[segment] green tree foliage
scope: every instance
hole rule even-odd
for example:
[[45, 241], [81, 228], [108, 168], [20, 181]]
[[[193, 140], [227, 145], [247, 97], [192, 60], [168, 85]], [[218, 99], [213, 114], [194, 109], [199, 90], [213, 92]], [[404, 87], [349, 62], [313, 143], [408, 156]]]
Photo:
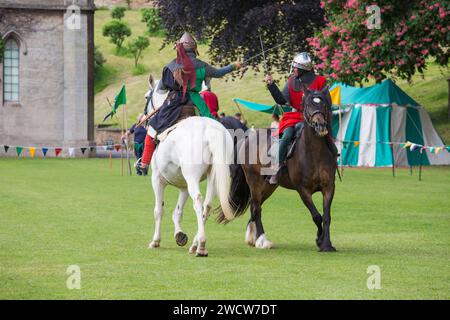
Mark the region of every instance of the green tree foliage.
[[139, 60], [142, 56], [142, 52], [147, 48], [149, 47], [150, 43], [149, 39], [146, 37], [142, 36], [138, 36], [137, 38], [131, 40], [128, 44], [128, 48], [129, 52], [133, 54], [134, 58], [134, 63], [135, 67], [137, 67]]
[[141, 21], [146, 23], [148, 30], [150, 34], [154, 34], [161, 30], [162, 28], [162, 23], [161, 18], [159, 12], [159, 10], [155, 8], [143, 8], [145, 9], [141, 9], [142, 19]]
[[106, 64], [106, 60], [103, 55], [101, 51], [100, 51], [98, 46], [95, 46], [94, 51], [94, 67], [96, 70], [101, 67], [102, 67], [105, 62]]
[[324, 13], [318, 0], [287, 1], [283, 0], [212, 0], [208, 1], [188, 0], [156, 0], [164, 28], [167, 30], [166, 43], [172, 42], [178, 39], [184, 31], [190, 31], [198, 40], [207, 39], [210, 43], [209, 54], [213, 63], [220, 64], [226, 64], [239, 58], [243, 60], [253, 58], [249, 62], [255, 69], [259, 65], [263, 65], [264, 58], [261, 52], [260, 35], [265, 49], [276, 47], [266, 53], [266, 60], [269, 71], [275, 69], [281, 72], [288, 72], [290, 68], [290, 63], [295, 53], [305, 50], [309, 47], [306, 38], [313, 36], [314, 32], [325, 24]]
[[[329, 75], [334, 79], [351, 85], [372, 79], [379, 83], [388, 76], [410, 80], [416, 72], [423, 73], [427, 61], [430, 57], [434, 57], [437, 63], [443, 66], [448, 65], [450, 53], [449, 49], [450, 37], [450, 2], [435, 0], [379, 0], [375, 2], [371, 0], [328, 0], [322, 4], [327, 12], [328, 20], [325, 28], [315, 37], [309, 39], [310, 44], [316, 49], [318, 61], [317, 67], [325, 74]], [[381, 19], [378, 28], [376, 24], [376, 14], [379, 9]], [[378, 8], [369, 8], [374, 2]]]
[[104, 25], [102, 32], [103, 36], [107, 37], [111, 37], [110, 42], [116, 45], [117, 51], [119, 51], [120, 50], [125, 39], [130, 36], [132, 32], [127, 23], [115, 19], [111, 21]]
[[113, 19], [117, 19], [120, 20], [125, 16], [125, 12], [127, 9], [127, 8], [119, 6], [115, 6], [111, 12], [111, 16]]

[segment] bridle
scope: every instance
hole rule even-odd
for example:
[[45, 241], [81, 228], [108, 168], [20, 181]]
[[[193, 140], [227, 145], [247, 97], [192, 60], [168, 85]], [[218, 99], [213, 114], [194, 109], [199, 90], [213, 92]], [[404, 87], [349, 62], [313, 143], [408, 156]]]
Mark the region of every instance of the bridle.
[[[307, 125], [316, 130], [317, 124], [312, 123], [312, 119], [315, 115], [320, 114], [322, 115], [328, 126], [330, 118], [329, 120], [328, 118], [329, 116], [328, 107], [326, 104], [326, 99], [324, 99], [323, 95], [314, 94], [313, 93], [311, 97], [308, 93], [308, 99], [303, 99], [303, 108], [304, 120]], [[309, 109], [312, 109], [311, 104], [317, 104], [315, 105], [325, 104], [325, 110], [324, 112], [322, 111], [323, 107], [319, 109], [315, 108], [311, 113]], [[317, 99], [321, 101], [316, 102], [313, 100]]]

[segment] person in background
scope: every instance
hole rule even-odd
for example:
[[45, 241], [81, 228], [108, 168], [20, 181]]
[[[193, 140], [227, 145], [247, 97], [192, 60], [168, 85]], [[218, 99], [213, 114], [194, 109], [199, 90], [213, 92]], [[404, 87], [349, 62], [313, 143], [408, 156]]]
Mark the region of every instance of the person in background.
[[226, 116], [224, 112], [221, 112], [219, 115], [219, 119], [222, 119]]
[[270, 128], [273, 130], [271, 131], [276, 131], [279, 127], [279, 125], [280, 119], [278, 114], [274, 113], [272, 115], [272, 120]]
[[[147, 132], [147, 131], [144, 126], [136, 127], [139, 122], [144, 118], [144, 114], [139, 114], [138, 118], [137, 119], [137, 123], [133, 124], [131, 128], [127, 130], [125, 134], [122, 136], [122, 140], [127, 139], [129, 140], [129, 136], [134, 133], [134, 150], [137, 161], [137, 163], [140, 163], [142, 156], [144, 147], [144, 143]], [[136, 172], [138, 175], [142, 175], [142, 173], [139, 168], [139, 166], [136, 166]]]
[[245, 120], [243, 120], [242, 115], [241, 113], [237, 113], [233, 116], [238, 120], [245, 126], [247, 125], [247, 121]]

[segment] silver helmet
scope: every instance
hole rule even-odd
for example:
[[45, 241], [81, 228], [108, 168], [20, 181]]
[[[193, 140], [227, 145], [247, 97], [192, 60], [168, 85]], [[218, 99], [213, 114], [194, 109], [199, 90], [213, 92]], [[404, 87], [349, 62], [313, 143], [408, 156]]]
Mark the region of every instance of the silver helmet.
[[185, 50], [190, 51], [197, 51], [197, 43], [195, 39], [187, 32], [185, 32], [182, 36], [179, 41], [183, 46]]
[[294, 58], [291, 65], [291, 68], [297, 68], [308, 71], [312, 70], [313, 66], [313, 64], [312, 60], [310, 56], [307, 52], [302, 52], [298, 54], [297, 54]]

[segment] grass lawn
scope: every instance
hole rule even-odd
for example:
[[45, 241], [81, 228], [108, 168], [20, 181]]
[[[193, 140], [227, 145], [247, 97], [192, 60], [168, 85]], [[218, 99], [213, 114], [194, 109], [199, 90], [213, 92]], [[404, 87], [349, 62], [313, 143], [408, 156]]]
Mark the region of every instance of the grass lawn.
[[[346, 169], [343, 183], [338, 182], [332, 213], [332, 241], [338, 253], [318, 253], [314, 243], [315, 227], [307, 211], [293, 192], [279, 189], [263, 208], [263, 218], [267, 234], [276, 246], [271, 250], [260, 250], [249, 247], [243, 241], [248, 214], [225, 226], [216, 224], [211, 218], [206, 227], [209, 258], [195, 258], [187, 253], [188, 246], [181, 248], [174, 243], [171, 214], [176, 202], [176, 189], [168, 188], [166, 196], [166, 212], [162, 230], [162, 248], [155, 250], [146, 249], [153, 232], [153, 195], [148, 178], [120, 176], [120, 160], [115, 160], [110, 171], [107, 159], [0, 159], [0, 299], [22, 298], [78, 299], [325, 299], [450, 299], [450, 168], [424, 168], [422, 183], [417, 180], [417, 169], [411, 177], [408, 169], [398, 169], [395, 180], [388, 169]], [[69, 265], [78, 265], [81, 269], [81, 290], [67, 290], [66, 285], [66, 270]], [[368, 290], [366, 284], [370, 264], [381, 267], [381, 290]], [[186, 207], [183, 225], [191, 240], [196, 230], [196, 222], [190, 200]]]
[[[108, 38], [102, 37], [102, 26], [111, 19], [109, 10], [100, 10], [95, 13], [95, 43], [106, 58], [107, 62], [96, 79], [95, 114], [95, 124], [100, 123], [103, 118], [110, 110], [106, 97], [112, 101], [123, 83], [127, 85], [128, 111], [128, 123], [133, 123], [144, 106], [144, 95], [148, 89], [147, 78], [149, 73], [154, 74], [155, 78], [159, 80], [163, 66], [176, 56], [170, 45], [160, 52], [162, 38], [150, 37], [150, 47], [143, 52], [144, 57], [140, 62], [147, 72], [141, 75], [133, 75], [133, 59], [128, 56], [116, 56], [114, 45], [110, 43]], [[450, 143], [450, 124], [447, 119], [448, 87], [446, 79], [450, 77], [450, 68], [441, 68], [433, 63], [429, 63], [424, 79], [419, 75], [414, 76], [412, 84], [409, 84], [405, 81], [398, 81], [399, 86], [426, 108], [430, 112], [434, 125], [447, 144]], [[248, 71], [243, 78], [234, 81], [228, 76], [222, 79], [214, 79], [212, 83], [213, 91], [218, 95], [220, 102], [220, 109], [228, 114], [239, 112], [231, 99], [237, 97], [261, 103], [273, 104], [273, 101], [262, 80], [264, 75]], [[132, 30], [132, 38], [146, 34], [146, 28], [145, 23], [141, 22], [141, 15], [138, 10], [126, 11], [124, 20], [129, 24]], [[243, 113], [250, 125], [257, 127], [267, 127], [270, 123], [270, 115], [243, 109]], [[207, 53], [208, 47], [202, 45], [200, 49], [201, 59], [209, 60]], [[118, 126], [116, 118], [105, 122]], [[283, 79], [280, 85], [284, 85]]]

